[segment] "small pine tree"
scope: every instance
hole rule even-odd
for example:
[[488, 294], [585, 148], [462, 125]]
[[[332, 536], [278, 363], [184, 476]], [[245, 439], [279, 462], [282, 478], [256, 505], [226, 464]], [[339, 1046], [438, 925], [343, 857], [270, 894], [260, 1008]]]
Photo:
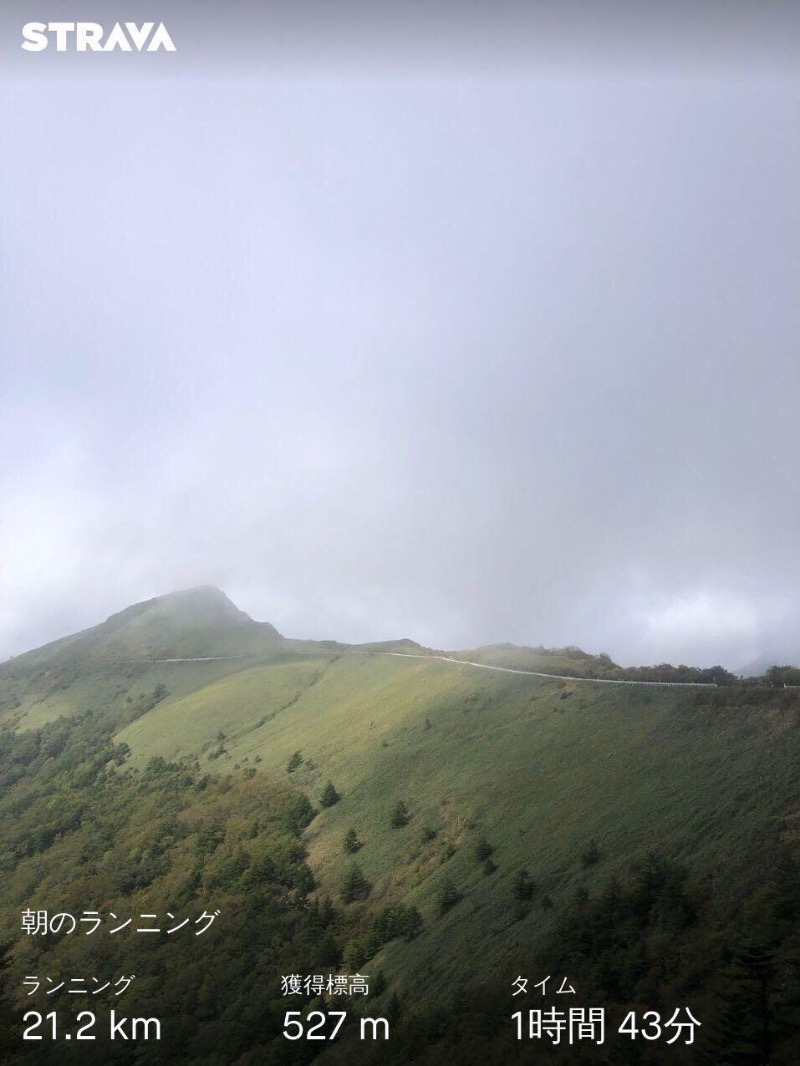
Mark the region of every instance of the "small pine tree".
[[350, 868], [341, 889], [340, 895], [344, 903], [349, 903], [366, 899], [369, 895], [371, 891], [371, 885], [364, 875], [362, 868], [358, 863], [354, 862]]
[[351, 828], [347, 831], [344, 840], [344, 850], [346, 853], [353, 854], [357, 853], [362, 847], [362, 843], [359, 839], [355, 829]]
[[295, 834], [299, 835], [315, 816], [316, 813], [310, 801], [306, 795], [301, 793], [292, 803], [284, 818], [288, 828]]
[[303, 762], [303, 758], [300, 750], [296, 750], [290, 758], [287, 765], [287, 772], [291, 773], [301, 766]]
[[462, 895], [456, 887], [452, 879], [447, 878], [443, 883], [437, 895], [437, 910], [440, 917], [446, 913], [462, 899]]
[[390, 816], [390, 824], [392, 828], [401, 828], [407, 825], [410, 820], [410, 815], [406, 805], [401, 799], [393, 810]]
[[487, 857], [483, 865], [484, 874], [489, 875], [493, 874], [498, 868], [496, 864], [491, 857]]
[[331, 807], [337, 803], [341, 798], [339, 794], [331, 781], [329, 779], [320, 797], [320, 802], [322, 806], [326, 808]]
[[390, 1026], [394, 1027], [398, 1021], [402, 1013], [402, 1003], [397, 993], [392, 992], [384, 1013], [387, 1020]]
[[423, 925], [423, 919], [418, 909], [412, 904], [405, 913], [402, 926], [402, 935], [408, 941], [412, 940], [421, 932]]
[[515, 899], [521, 901], [526, 902], [532, 899], [536, 890], [536, 884], [526, 869], [519, 869], [515, 875], [512, 885], [513, 894]]
[[343, 965], [348, 972], [353, 973], [357, 973], [368, 957], [364, 944], [361, 940], [355, 939], [347, 942], [343, 952]]
[[477, 861], [482, 863], [489, 859], [494, 851], [493, 847], [485, 837], [481, 837], [475, 845], [474, 854]]
[[581, 864], [583, 869], [586, 869], [598, 862], [600, 857], [600, 852], [596, 839], [591, 839], [581, 857]]

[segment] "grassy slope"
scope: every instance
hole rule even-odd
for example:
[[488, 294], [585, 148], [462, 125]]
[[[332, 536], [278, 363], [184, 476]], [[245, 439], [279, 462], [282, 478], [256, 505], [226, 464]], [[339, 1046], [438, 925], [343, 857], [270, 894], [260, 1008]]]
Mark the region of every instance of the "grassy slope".
[[[119, 734], [141, 763], [155, 755], [210, 757], [209, 742], [222, 729], [226, 751], [207, 767], [215, 771], [252, 767], [259, 758], [259, 772], [284, 776], [316, 798], [331, 778], [343, 800], [319, 815], [308, 831], [310, 860], [323, 890], [335, 894], [352, 859], [341, 850], [344, 834], [352, 825], [365, 843], [357, 858], [374, 887], [368, 910], [402, 898], [418, 905], [427, 921], [424, 934], [411, 943], [396, 942], [384, 950], [387, 973], [451, 981], [472, 976], [479, 958], [483, 977], [499, 967], [520, 968], [520, 941], [534, 944], [558, 916], [560, 906], [583, 880], [591, 889], [658, 844], [699, 871], [718, 876], [720, 890], [758, 872], [760, 842], [791, 814], [798, 743], [797, 710], [739, 706], [689, 690], [623, 688], [554, 682], [489, 672], [451, 663], [352, 653], [313, 662], [246, 669], [182, 698], [167, 699]], [[521, 927], [510, 916], [511, 880], [518, 867], [527, 866], [556, 904], [552, 911], [534, 910]], [[435, 918], [435, 897], [445, 877], [452, 877], [466, 898], [443, 918]], [[480, 834], [492, 841], [499, 870], [486, 878], [471, 851]], [[400, 798], [407, 803], [413, 818], [404, 830], [389, 829], [388, 814]], [[581, 869], [580, 854], [592, 836], [599, 842], [602, 860], [588, 872]], [[285, 764], [296, 749], [310, 762], [288, 777]], [[437, 831], [432, 841], [421, 840], [425, 825]]]
[[[278, 716], [288, 711], [306, 688], [314, 684], [327, 662], [324, 658], [239, 668], [232, 676], [215, 679], [205, 686], [186, 694], [179, 692], [165, 701], [161, 715], [148, 714], [134, 722], [119, 734], [117, 740], [127, 742], [134, 751], [140, 764], [156, 754], [172, 761], [187, 755], [205, 754], [220, 732], [224, 733], [226, 750], [239, 753], [251, 734], [258, 731], [263, 745], [263, 728]], [[168, 669], [164, 674], [168, 687], [173, 678]], [[230, 769], [229, 757], [220, 769]], [[188, 668], [190, 664], [175, 664], [175, 668]]]
[[[35, 729], [62, 716], [77, 717], [91, 710], [127, 722], [131, 702], [141, 700], [162, 684], [173, 698], [188, 694], [258, 663], [300, 661], [331, 653], [313, 642], [276, 640], [254, 623], [224, 627], [210, 625], [190, 628], [160, 625], [162, 618], [136, 616], [119, 631], [106, 624], [27, 653], [0, 665], [0, 724], [11, 723], [17, 728]], [[214, 662], [157, 662], [153, 659], [198, 656], [230, 656]]]
[[240, 670], [241, 662], [216, 662], [161, 665], [139, 661], [111, 663], [107, 666], [87, 670], [65, 684], [56, 673], [45, 671], [41, 678], [35, 677], [0, 687], [8, 689], [15, 695], [3, 717], [13, 722], [20, 728], [35, 729], [62, 716], [75, 717], [92, 710], [117, 708], [120, 715], [124, 716], [127, 699], [137, 700], [153, 691], [160, 684], [165, 685], [171, 694], [183, 694], [205, 686], [218, 678]]
[[[90, 711], [124, 723], [137, 713], [156, 688], [164, 685], [171, 696], [183, 696], [256, 663], [296, 660], [320, 655], [319, 644], [283, 639], [271, 625], [255, 623], [241, 612], [217, 589], [195, 589], [138, 604], [81, 633], [75, 634], [0, 664], [0, 725], [10, 723], [16, 728], [35, 729], [62, 716], [78, 717]], [[159, 662], [155, 659], [221, 656], [217, 661]]]

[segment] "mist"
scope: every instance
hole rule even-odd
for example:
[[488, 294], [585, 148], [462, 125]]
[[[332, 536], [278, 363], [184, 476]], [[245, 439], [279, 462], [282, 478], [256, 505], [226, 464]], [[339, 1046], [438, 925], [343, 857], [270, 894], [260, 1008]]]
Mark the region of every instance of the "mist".
[[581, 646], [627, 664], [660, 661], [738, 667], [761, 653], [800, 662], [798, 282], [799, 84], [767, 19], [750, 47], [741, 26], [702, 56], [679, 24], [656, 62], [647, 62], [654, 38], [633, 26], [622, 44], [585, 22], [581, 48], [550, 27], [527, 55], [512, 31], [482, 46], [479, 30], [461, 27], [462, 54], [428, 28], [409, 44], [402, 33], [383, 71], [366, 46], [320, 51], [310, 31], [267, 53], [287, 60], [258, 64], [257, 31], [241, 68], [222, 61], [233, 45], [175, 14], [199, 41], [178, 51], [176, 76], [89, 69], [83, 56], [18, 57], [0, 84], [2, 230], [0, 470], [0, 657], [8, 656], [101, 620], [130, 603], [198, 583], [218, 585], [245, 611], [291, 636], [361, 641], [407, 636], [439, 648], [499, 642]]

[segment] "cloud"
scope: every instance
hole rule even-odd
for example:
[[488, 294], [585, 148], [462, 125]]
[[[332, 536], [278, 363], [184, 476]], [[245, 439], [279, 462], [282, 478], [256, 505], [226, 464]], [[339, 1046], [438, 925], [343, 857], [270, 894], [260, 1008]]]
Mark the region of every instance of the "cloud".
[[715, 650], [725, 656], [731, 666], [732, 649], [738, 650], [741, 662], [758, 647], [759, 627], [758, 611], [752, 604], [737, 598], [697, 591], [689, 594], [673, 597], [641, 613], [645, 629], [643, 643], [666, 658], [697, 657], [699, 652], [712, 657]]
[[9, 94], [2, 128], [17, 162], [0, 173], [0, 192], [16, 209], [4, 224], [3, 383], [0, 554], [0, 656], [100, 620], [133, 601], [201, 582], [218, 584], [244, 609], [289, 634], [365, 641], [402, 635], [449, 648], [498, 641], [582, 645], [628, 662], [672, 658], [730, 663], [777, 642], [800, 656], [797, 456], [800, 371], [796, 360], [799, 216], [792, 176], [797, 140], [797, 79], [733, 68], [722, 78], [617, 77], [614, 72], [532, 77], [441, 70], [407, 77], [285, 78], [125, 84], [60, 83], [26, 83]]

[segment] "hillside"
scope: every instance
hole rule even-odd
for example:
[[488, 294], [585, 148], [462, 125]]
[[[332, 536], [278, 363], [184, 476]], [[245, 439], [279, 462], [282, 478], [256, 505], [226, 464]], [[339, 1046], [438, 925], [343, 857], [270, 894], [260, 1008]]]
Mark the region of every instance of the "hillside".
[[[224, 885], [244, 906], [264, 850], [256, 821], [235, 829], [233, 812], [270, 793], [275, 809], [310, 800], [298, 861], [306, 863], [301, 906], [334, 907], [326, 965], [385, 977], [387, 989], [374, 1003], [385, 1011], [391, 995], [410, 1005], [423, 974], [428, 1008], [446, 1005], [457, 990], [479, 981], [486, 1004], [499, 997], [498, 1018], [509, 1015], [509, 983], [518, 974], [560, 964], [605, 1003], [692, 1001], [710, 1020], [703, 1039], [716, 1040], [732, 994], [730, 966], [754, 936], [773, 959], [791, 958], [794, 916], [800, 913], [797, 868], [800, 693], [761, 685], [663, 686], [593, 682], [587, 677], [621, 672], [610, 660], [571, 649], [484, 649], [441, 656], [407, 640], [349, 648], [332, 642], [294, 642], [251, 620], [215, 590], [195, 590], [140, 604], [91, 629], [0, 666], [8, 765], [2, 827], [7, 851], [1, 935], [13, 942], [19, 905], [46, 906], [57, 872], [78, 863], [82, 898], [113, 899], [123, 886], [105, 871], [111, 839], [93, 852], [87, 803], [72, 777], [70, 745], [80, 745], [83, 771], [104, 804], [129, 793], [136, 807], [168, 778], [190, 808], [213, 781], [239, 796], [226, 816], [180, 815], [218, 831], [227, 851]], [[124, 847], [132, 891], [209, 892], [219, 872], [194, 875], [182, 837], [171, 829], [170, 868], [154, 877], [136, 875], [148, 849]], [[773, 1005], [775, 1061], [780, 1063], [788, 1008], [785, 982]], [[619, 909], [627, 891], [623, 942], [608, 942], [609, 900]], [[487, 1020], [483, 1039], [502, 1062], [503, 1029]], [[124, 838], [136, 820], [119, 798], [114, 833]], [[607, 956], [622, 959], [635, 950], [628, 970], [609, 985]], [[573, 671], [574, 681], [507, 672], [516, 669]], [[440, 1026], [427, 1042], [458, 1046], [460, 1037]], [[589, 944], [577, 934], [595, 923], [599, 933]], [[735, 1039], [753, 1044], [758, 1062], [758, 1038], [749, 1031]], [[25, 809], [30, 821], [15, 826], [13, 812]], [[356, 892], [347, 891], [356, 863], [360, 880]], [[398, 932], [412, 913], [413, 934]], [[533, 887], [521, 892], [521, 869]], [[86, 870], [81, 848], [98, 868]], [[12, 949], [14, 974], [24, 963]], [[54, 796], [63, 810], [53, 821]], [[301, 962], [282, 956], [292, 971]]]
[[131, 606], [94, 627], [56, 641], [0, 664], [0, 719], [28, 728], [56, 720], [60, 715], [83, 714], [90, 710], [109, 718], [125, 719], [140, 712], [143, 701], [169, 678], [171, 692], [188, 692], [237, 669], [247, 662], [294, 658], [309, 653], [305, 642], [286, 641], [271, 624], [254, 622], [217, 589], [203, 587], [170, 594]]
[[[393, 947], [387, 963], [454, 981], [468, 978], [477, 954], [511, 965], [520, 932], [507, 913], [512, 879], [519, 866], [531, 868], [552, 897], [568, 898], [585, 876], [579, 859], [590, 838], [599, 841], [604, 876], [618, 874], [657, 845], [698, 871], [727, 869], [730, 876], [747, 877], [764, 836], [782, 832], [800, 812], [795, 796], [798, 701], [754, 708], [716, 691], [597, 687], [493, 673], [445, 662], [349, 653], [330, 661], [249, 669], [181, 699], [165, 701], [117, 735], [133, 750], [132, 764], [144, 766], [152, 757], [197, 759], [202, 769], [258, 766], [261, 773], [291, 781], [317, 800], [326, 781], [332, 780], [343, 799], [316, 819], [308, 834], [310, 862], [323, 889], [335, 894], [350, 862], [340, 843], [351, 826], [365, 844], [358, 856], [378, 904], [402, 897], [430, 915], [444, 878], [455, 878], [471, 902], [411, 948]], [[488, 881], [470, 853], [481, 834], [492, 842], [499, 871]], [[412, 818], [403, 832], [389, 830], [389, 813], [402, 799]], [[296, 750], [305, 761], [289, 776], [285, 768]], [[553, 914], [537, 920], [540, 932], [557, 918]], [[456, 930], [462, 953], [452, 950]], [[225, 735], [217, 744], [215, 727]]]
[[257, 640], [265, 641], [282, 639], [277, 630], [268, 623], [256, 623], [244, 612], [239, 610], [220, 590], [205, 586], [173, 593], [133, 605], [111, 616], [104, 622], [87, 630], [54, 642], [17, 658], [16, 665], [20, 666], [37, 661], [56, 665], [164, 656], [224, 654], [228, 647]]

